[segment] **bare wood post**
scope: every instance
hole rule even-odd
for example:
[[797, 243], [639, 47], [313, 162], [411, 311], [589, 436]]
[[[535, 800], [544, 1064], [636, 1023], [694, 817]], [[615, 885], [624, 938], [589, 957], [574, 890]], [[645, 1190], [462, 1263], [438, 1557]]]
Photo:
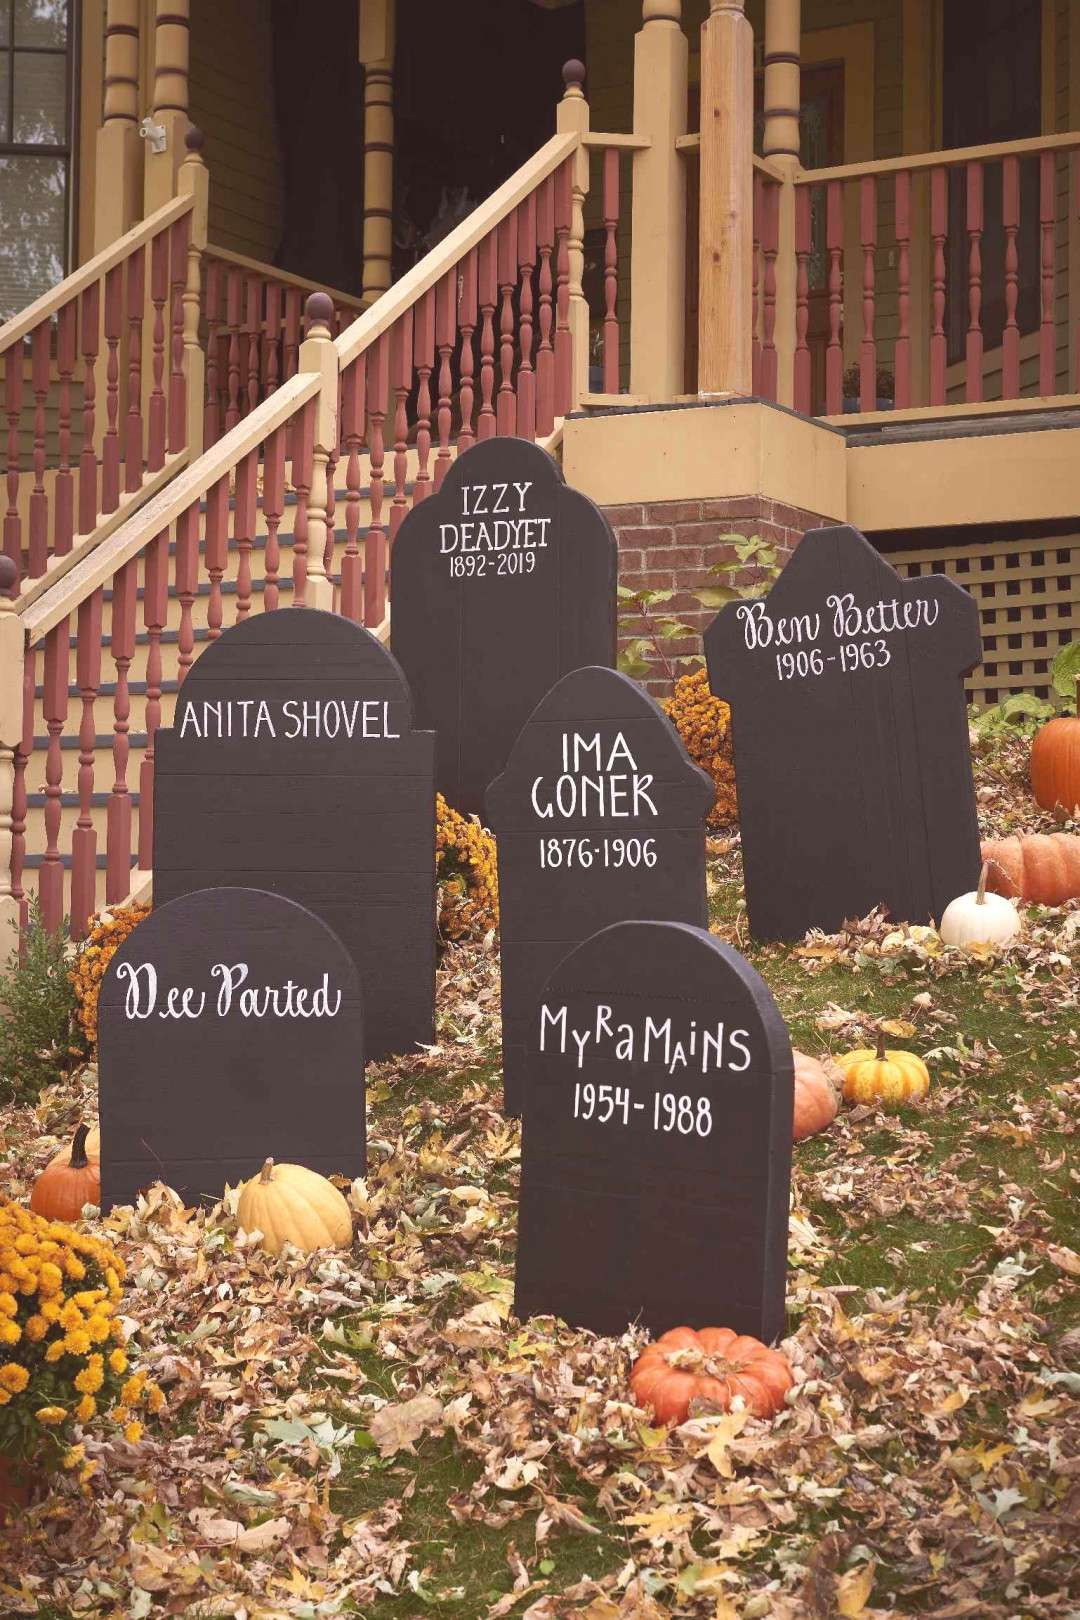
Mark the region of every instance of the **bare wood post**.
[[190, 0], [155, 0], [153, 123], [164, 130], [164, 149], [155, 152], [153, 139], [147, 140], [144, 198], [145, 213], [149, 214], [171, 199], [176, 193], [179, 170], [185, 154], [184, 139], [189, 126], [188, 103], [190, 40], [189, 14]]
[[[701, 57], [701, 97], [699, 291], [699, 393], [750, 395], [753, 385], [752, 341], [753, 269], [753, 33], [741, 0], [710, 0], [710, 14], [702, 26]], [[794, 345], [794, 282], [792, 286], [792, 356]]]
[[364, 69], [364, 172], [363, 265], [362, 300], [366, 308], [391, 285], [392, 263], [394, 124], [393, 99], [393, 67], [396, 0], [365, 0], [360, 9], [359, 57]]
[[99, 252], [131, 228], [139, 216], [142, 145], [138, 136], [139, 0], [108, 0], [106, 14], [103, 122], [96, 133], [94, 249]]
[[13, 600], [7, 594], [14, 584], [16, 576], [15, 564], [5, 555], [0, 555], [0, 961], [5, 960], [16, 942], [20, 916], [19, 901], [12, 891], [13, 808], [15, 773], [15, 754], [20, 745], [23, 727], [24, 631]]
[[199, 333], [202, 299], [202, 260], [208, 237], [208, 173], [202, 154], [204, 139], [201, 130], [191, 125], [185, 136], [186, 155], [178, 177], [179, 193], [193, 197], [188, 238], [185, 287], [183, 293], [183, 325], [184, 369], [186, 381], [186, 441], [192, 462], [202, 452], [205, 415], [205, 356]]
[[775, 340], [778, 370], [777, 402], [791, 406], [794, 399], [794, 359], [796, 339], [796, 297], [797, 277], [794, 173], [799, 168], [801, 87], [800, 76], [801, 31], [801, 0], [766, 0], [765, 17], [764, 97], [765, 123], [763, 153], [786, 176], [779, 197], [778, 255], [776, 262], [776, 317]]
[[[589, 367], [589, 311], [583, 290], [584, 256], [584, 202], [589, 190], [589, 150], [580, 144], [572, 159], [572, 191], [571, 222], [568, 246], [572, 372], [570, 407], [576, 408], [588, 387]], [[565, 90], [557, 112], [557, 133], [585, 134], [590, 128], [589, 106], [583, 91], [585, 65], [575, 59], [566, 63], [563, 69]]]
[[339, 382], [337, 353], [331, 335], [330, 324], [333, 318], [333, 303], [326, 293], [312, 293], [306, 302], [307, 336], [300, 347], [298, 369], [300, 373], [317, 373], [320, 378], [320, 391], [315, 401], [314, 442], [310, 490], [307, 500], [307, 569], [305, 603], [307, 607], [332, 611], [334, 603], [333, 583], [326, 573], [325, 560], [328, 529], [328, 464], [338, 445], [338, 412]]
[[674, 144], [686, 132], [688, 89], [688, 42], [681, 26], [682, 0], [643, 0], [643, 25], [635, 38], [634, 73], [634, 133], [652, 141], [650, 147], [633, 153], [631, 268], [630, 392], [651, 401], [668, 401], [682, 393], [685, 383], [686, 227], [686, 161]]

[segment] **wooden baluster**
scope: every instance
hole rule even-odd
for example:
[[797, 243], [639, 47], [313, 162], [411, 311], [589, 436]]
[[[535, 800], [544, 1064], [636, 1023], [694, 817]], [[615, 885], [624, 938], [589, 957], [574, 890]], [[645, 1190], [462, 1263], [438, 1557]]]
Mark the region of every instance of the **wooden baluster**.
[[[302, 302], [300, 289], [288, 287], [285, 294], [285, 314], [282, 359], [282, 382], [297, 374], [302, 325]], [[297, 452], [294, 443], [300, 433], [302, 413], [297, 413], [288, 424], [286, 457], [291, 463]]]
[[1041, 290], [1041, 305], [1039, 347], [1039, 394], [1044, 397], [1053, 395], [1056, 386], [1055, 269], [1055, 158], [1053, 152], [1040, 153], [1039, 193]]
[[361, 475], [361, 451], [366, 413], [366, 353], [361, 353], [342, 374], [342, 438], [347, 452], [345, 510], [346, 542], [341, 564], [340, 609], [341, 615], [357, 623], [363, 623], [363, 578], [359, 536], [360, 512], [362, 498]]
[[391, 330], [391, 379], [395, 401], [394, 424], [394, 494], [390, 517], [390, 540], [391, 546], [408, 509], [407, 492], [408, 454], [408, 425], [407, 402], [412, 383], [413, 313], [411, 307], [402, 314]]
[[536, 362], [536, 389], [537, 393], [536, 432], [540, 438], [547, 437], [553, 431], [555, 411], [554, 347], [553, 258], [555, 247], [555, 180], [552, 174], [539, 187], [537, 206], [537, 231], [539, 262], [538, 283], [538, 344]]
[[478, 309], [478, 250], [474, 247], [464, 259], [459, 292], [458, 320], [461, 336], [459, 375], [459, 406], [460, 426], [458, 444], [459, 454], [470, 448], [475, 441], [473, 426], [473, 414], [475, 397], [474, 378], [475, 359], [474, 340]]
[[46, 455], [46, 409], [51, 363], [51, 324], [46, 320], [33, 331], [31, 342], [31, 381], [34, 400], [33, 442], [32, 447], [33, 484], [29, 500], [28, 525], [28, 572], [30, 578], [39, 578], [48, 567], [48, 499], [44, 487]]
[[28, 896], [23, 886], [25, 855], [25, 836], [28, 804], [26, 775], [29, 762], [34, 750], [36, 648], [29, 647], [24, 658], [22, 720], [22, 733], [19, 746], [14, 755], [11, 824], [12, 847], [11, 862], [11, 892], [19, 907], [19, 927], [25, 930], [28, 920]]
[[39, 897], [44, 927], [53, 933], [60, 927], [64, 914], [64, 875], [59, 843], [62, 814], [61, 806], [63, 763], [61, 740], [68, 713], [68, 679], [69, 619], [66, 615], [45, 637], [42, 713], [47, 727], [48, 739], [45, 769], [45, 799], [44, 812], [45, 846], [39, 877]]
[[908, 408], [911, 403], [910, 276], [911, 204], [911, 174], [905, 170], [897, 173], [895, 181], [895, 227], [897, 243], [897, 277], [898, 327], [894, 355], [894, 402], [897, 409]]
[[982, 284], [981, 245], [984, 226], [983, 167], [982, 162], [968, 162], [966, 177], [966, 226], [968, 237], [968, 306], [969, 318], [965, 346], [966, 374], [965, 398], [969, 401], [981, 401], [983, 394], [983, 336], [981, 324]]
[[178, 683], [182, 686], [194, 657], [194, 643], [193, 606], [197, 590], [199, 567], [200, 502], [196, 500], [177, 519], [174, 573], [176, 594], [180, 605], [180, 614], [178, 632]]
[[500, 382], [498, 391], [496, 429], [498, 435], [513, 435], [516, 431], [516, 399], [514, 391], [515, 321], [513, 300], [517, 281], [517, 215], [515, 210], [502, 220], [495, 233], [498, 285], [500, 304], [499, 330], [500, 334], [499, 353]]
[[[326, 471], [326, 507], [325, 540], [323, 558], [323, 572], [330, 581], [333, 590], [333, 578], [336, 544], [336, 473], [339, 457], [339, 451], [334, 447], [327, 456]], [[339, 396], [338, 421], [340, 425], [340, 380], [339, 383]], [[340, 611], [340, 604], [335, 611]]]
[[76, 633], [76, 680], [82, 705], [79, 730], [78, 790], [79, 806], [77, 821], [72, 835], [71, 930], [74, 938], [85, 937], [87, 921], [96, 909], [97, 834], [93, 822], [96, 744], [96, 704], [101, 681], [103, 588], [99, 587], [79, 604]]
[[569, 241], [573, 212], [572, 159], [560, 166], [555, 176], [556, 282], [555, 317], [555, 416], [565, 416], [569, 410], [572, 393], [573, 350], [570, 323], [570, 274]]
[[389, 363], [389, 334], [383, 333], [372, 346], [368, 367], [367, 390], [370, 504], [370, 520], [364, 547], [364, 623], [369, 628], [377, 628], [382, 624], [386, 610], [386, 540], [382, 522], [384, 479], [384, 439]]
[[292, 553], [293, 606], [305, 605], [308, 568], [308, 507], [314, 464], [314, 415], [317, 401], [311, 401], [294, 417], [291, 427], [291, 469], [292, 483], [296, 498]]
[[22, 342], [18, 342], [8, 349], [5, 356], [5, 410], [8, 424], [6, 480], [7, 506], [4, 521], [4, 551], [16, 568], [16, 580], [11, 592], [13, 596], [18, 594], [18, 583], [22, 576], [22, 528], [18, 502], [20, 478], [20, 422], [23, 390], [24, 354]]
[[537, 195], [534, 190], [518, 208], [517, 228], [519, 277], [518, 303], [519, 307], [519, 337], [520, 351], [517, 384], [517, 414], [516, 429], [519, 436], [533, 440], [536, 434], [536, 382], [533, 358], [534, 330], [534, 278], [537, 249]]
[[241, 418], [241, 372], [240, 337], [242, 281], [239, 271], [231, 269], [227, 272], [226, 289], [226, 327], [228, 335], [227, 366], [227, 399], [225, 420], [226, 432], [232, 429]]
[[72, 428], [71, 390], [77, 352], [77, 302], [73, 299], [59, 310], [57, 325], [57, 367], [59, 380], [58, 399], [58, 440], [59, 464], [54, 487], [54, 531], [53, 550], [55, 557], [70, 553], [74, 531], [74, 479], [71, 460]]
[[875, 335], [876, 295], [877, 199], [876, 176], [866, 175], [860, 181], [860, 242], [863, 260], [862, 279], [862, 334], [859, 353], [859, 409], [865, 413], [876, 410], [877, 390], [877, 355]]
[[832, 181], [827, 184], [826, 201], [826, 239], [828, 258], [829, 335], [826, 353], [826, 414], [840, 414], [843, 409], [843, 355], [842, 338], [843, 312], [843, 256], [844, 234], [843, 186], [841, 181]]
[[[436, 342], [439, 362], [437, 420], [438, 446], [434, 473], [435, 490], [439, 489], [452, 461], [450, 446], [452, 427], [452, 360], [456, 329], [456, 315], [457, 271], [452, 269], [443, 276], [436, 288]], [[357, 417], [358, 424], [363, 424], [364, 416], [361, 410]]]
[[151, 247], [151, 301], [153, 310], [152, 327], [151, 392], [148, 407], [148, 471], [158, 471], [164, 464], [167, 433], [166, 428], [166, 402], [164, 388], [165, 323], [164, 308], [168, 292], [168, 239], [163, 231], [153, 239]]
[[238, 553], [235, 623], [240, 621], [250, 613], [252, 589], [251, 555], [256, 525], [259, 461], [257, 448], [243, 458], [236, 471], [236, 484], [233, 520], [233, 534]]
[[142, 362], [142, 326], [145, 296], [145, 249], [139, 248], [128, 261], [126, 287], [128, 400], [125, 423], [124, 463], [126, 492], [133, 493], [140, 489], [143, 477]]
[[146, 549], [142, 618], [147, 637], [147, 645], [144, 712], [146, 743], [139, 771], [138, 868], [143, 871], [151, 871], [153, 866], [153, 810], [156, 733], [160, 726], [163, 671], [161, 641], [168, 609], [169, 530], [165, 529], [153, 538]]
[[260, 384], [263, 281], [258, 275], [251, 274], [246, 277], [245, 295], [246, 383], [246, 415], [254, 410], [260, 402]]
[[104, 332], [106, 344], [106, 428], [102, 445], [100, 511], [105, 514], [114, 512], [119, 504], [120, 471], [119, 398], [119, 363], [118, 348], [123, 329], [123, 265], [116, 265], [107, 272], [105, 279], [104, 318]]
[[618, 393], [620, 380], [619, 327], [617, 311], [618, 287], [618, 228], [620, 216], [620, 154], [618, 148], [609, 148], [604, 152], [603, 171], [603, 221], [605, 233], [604, 268], [604, 290], [605, 310], [603, 326], [603, 388], [606, 393]]
[[279, 530], [284, 510], [286, 481], [285, 472], [286, 428], [275, 429], [265, 442], [263, 456], [263, 484], [262, 507], [266, 528], [266, 541], [264, 555], [264, 576], [263, 611], [275, 611], [279, 604], [279, 579], [280, 553]]
[[127, 775], [130, 751], [129, 732], [130, 705], [129, 670], [135, 647], [137, 561], [133, 558], [119, 568], [113, 578], [110, 626], [112, 657], [117, 671], [113, 709], [113, 756], [115, 779], [108, 801], [106, 847], [106, 904], [119, 904], [129, 894], [132, 850], [132, 804]]
[[80, 344], [83, 361], [83, 428], [79, 464], [79, 531], [83, 534], [90, 534], [96, 526], [98, 514], [97, 456], [95, 446], [96, 399], [95, 370], [99, 347], [100, 283], [94, 282], [82, 292], [80, 303]]
[[172, 225], [169, 233], [170, 251], [170, 363], [168, 425], [168, 450], [174, 454], [184, 449], [187, 439], [187, 386], [184, 368], [184, 308], [183, 301], [187, 276], [188, 239], [190, 230], [190, 215], [186, 215]]
[[208, 449], [218, 441], [222, 431], [219, 359], [221, 324], [221, 266], [219, 260], [207, 259], [206, 290], [207, 343], [206, 352], [206, 385], [207, 391], [204, 421], [204, 447]]
[[227, 560], [228, 542], [229, 476], [225, 474], [211, 486], [206, 496], [205, 564], [210, 584], [207, 608], [208, 640], [213, 641], [221, 636], [223, 624], [223, 601], [222, 580]]
[[435, 356], [436, 287], [432, 287], [423, 296], [416, 310], [414, 325], [414, 347], [413, 358], [418, 377], [417, 420], [416, 438], [418, 458], [418, 468], [413, 500], [414, 507], [430, 493], [433, 487], [430, 469], [432, 399], [430, 382]]
[[780, 185], [767, 180], [763, 192], [762, 250], [763, 255], [761, 389], [763, 397], [775, 401], [778, 391], [778, 357], [775, 342], [777, 288], [776, 262], [779, 250], [779, 207]]
[[1019, 395], [1020, 377], [1019, 330], [1017, 321], [1019, 264], [1018, 237], [1020, 218], [1020, 178], [1019, 159], [1014, 156], [1006, 156], [1003, 161], [1002, 178], [1002, 219], [1005, 238], [1004, 253], [1004, 301], [1005, 309], [1002, 345], [1002, 398], [1015, 398]]
[[267, 395], [272, 394], [281, 383], [282, 304], [282, 288], [280, 283], [270, 280], [266, 286], [265, 349], [265, 374]]
[[796, 293], [796, 339], [793, 366], [794, 405], [796, 410], [809, 415], [811, 410], [811, 359], [807, 336], [809, 323], [809, 262], [811, 250], [811, 195], [809, 186], [804, 185], [796, 188], [795, 207]]
[[498, 296], [497, 271], [497, 231], [493, 231], [480, 243], [478, 251], [478, 298], [481, 321], [480, 338], [480, 403], [477, 432], [478, 439], [485, 440], [495, 434], [497, 422], [493, 401], [494, 395], [495, 344], [494, 317]]
[[942, 167], [935, 167], [931, 173], [931, 236], [933, 252], [932, 277], [932, 322], [930, 342], [930, 405], [942, 405], [945, 400], [947, 353], [947, 339], [945, 331], [946, 289], [946, 244], [948, 228], [948, 186], [947, 171]]

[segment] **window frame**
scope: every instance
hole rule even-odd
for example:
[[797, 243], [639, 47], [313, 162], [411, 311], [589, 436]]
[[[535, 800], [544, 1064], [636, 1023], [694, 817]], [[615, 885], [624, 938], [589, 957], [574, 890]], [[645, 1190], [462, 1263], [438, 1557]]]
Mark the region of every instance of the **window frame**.
[[41, 144], [0, 140], [0, 159], [17, 158], [62, 160], [67, 166], [66, 192], [63, 225], [62, 265], [64, 278], [71, 273], [77, 250], [75, 241], [78, 212], [78, 134], [80, 111], [80, 28], [82, 7], [73, 0], [66, 0], [67, 19], [65, 44], [61, 46], [21, 46], [16, 44], [14, 0], [8, 0], [10, 24], [8, 42], [0, 47], [0, 56], [6, 58], [8, 66], [7, 104], [5, 110], [7, 132], [13, 134], [17, 60], [20, 56], [34, 54], [65, 58], [66, 140], [63, 144]]

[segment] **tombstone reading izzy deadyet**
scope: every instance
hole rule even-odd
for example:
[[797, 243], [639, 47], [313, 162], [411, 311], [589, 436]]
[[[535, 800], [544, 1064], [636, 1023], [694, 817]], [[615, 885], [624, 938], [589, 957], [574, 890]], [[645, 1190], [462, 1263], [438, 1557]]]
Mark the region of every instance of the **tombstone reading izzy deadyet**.
[[154, 899], [165, 901], [201, 888], [240, 884], [285, 894], [309, 908], [336, 932], [357, 963], [364, 991], [368, 1057], [402, 1053], [432, 1039], [434, 984], [434, 737], [413, 728], [409, 689], [397, 661], [368, 631], [335, 614], [297, 608], [249, 617], [212, 643], [190, 670], [178, 699], [173, 729], [157, 732], [154, 807]]
[[414, 507], [402, 524], [392, 552], [391, 645], [411, 685], [417, 724], [437, 732], [437, 786], [451, 805], [464, 813], [483, 813], [485, 789], [504, 766], [515, 737], [544, 693], [562, 675], [585, 664], [615, 664], [616, 544], [608, 523], [591, 501], [566, 485], [552, 457], [527, 441], [502, 436], [481, 442], [455, 461], [438, 493]]
[[520, 1114], [527, 1039], [534, 1006], [545, 979], [568, 950], [605, 925], [633, 917], [707, 924], [704, 822], [715, 796], [711, 781], [689, 759], [674, 727], [657, 705], [636, 683], [614, 670], [593, 666], [566, 674], [542, 699], [514, 743], [505, 771], [489, 786], [486, 802], [489, 822], [498, 839], [504, 1087], [507, 1112]]
[[563, 959], [550, 976], [534, 1009], [524, 1107], [515, 1308], [518, 1318], [548, 1313], [604, 1334], [620, 1333], [635, 1320], [657, 1334], [675, 1326], [727, 1326], [769, 1341], [783, 1328], [793, 1103], [792, 1054], [786, 1028], [764, 983], [743, 958], [702, 929], [672, 922], [627, 921], [597, 932]]
[[981, 864], [963, 679], [982, 657], [977, 606], [966, 590], [941, 575], [903, 581], [857, 530], [844, 526], [808, 532], [767, 597], [727, 605], [704, 635], [712, 692], [730, 703], [749, 922], [758, 938], [800, 938], [811, 926], [830, 931], [884, 903], [893, 918], [916, 923], [939, 919], [951, 898], [974, 887]]
[[133, 1202], [140, 1189], [162, 1179], [186, 1200], [219, 1197], [226, 1186], [254, 1175], [267, 1157], [299, 1163], [323, 1174], [363, 1175], [365, 1168], [364, 1032], [359, 977], [351, 955], [326, 924], [290, 899], [248, 888], [215, 888], [158, 905], [114, 954], [101, 986], [98, 1018], [102, 1207]]

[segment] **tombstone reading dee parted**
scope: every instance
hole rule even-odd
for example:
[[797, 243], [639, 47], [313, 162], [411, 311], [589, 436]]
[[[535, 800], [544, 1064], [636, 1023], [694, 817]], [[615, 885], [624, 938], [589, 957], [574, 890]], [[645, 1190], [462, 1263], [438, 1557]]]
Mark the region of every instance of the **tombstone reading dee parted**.
[[675, 1326], [727, 1326], [769, 1341], [783, 1330], [793, 1105], [793, 1062], [788, 1033], [764, 982], [743, 958], [701, 928], [670, 922], [627, 921], [597, 932], [563, 959], [546, 983], [534, 1012], [524, 1102], [515, 1315], [555, 1314], [576, 1326], [616, 1335], [636, 1320], [656, 1334]]
[[213, 642], [191, 668], [178, 697], [174, 727], [156, 735], [154, 814], [154, 891], [160, 902], [207, 887], [243, 885], [287, 895], [320, 916], [338, 935], [358, 965], [364, 992], [368, 1057], [404, 1053], [434, 1037], [434, 737], [413, 728], [410, 692], [397, 660], [368, 631], [339, 616], [302, 607], [248, 617]]
[[349, 952], [326, 924], [293, 901], [249, 888], [214, 888], [159, 905], [126, 939], [111, 960], [101, 986], [97, 1019], [103, 1208], [133, 1202], [140, 1190], [161, 1179], [187, 1201], [220, 1197], [225, 1187], [252, 1176], [268, 1157], [300, 1164], [326, 1175], [361, 1176], [366, 1168], [364, 1033], [359, 975]]
[[758, 939], [799, 938], [812, 926], [830, 931], [884, 903], [894, 920], [918, 923], [939, 919], [950, 899], [975, 887], [981, 863], [963, 678], [982, 660], [977, 606], [966, 590], [942, 575], [904, 581], [856, 529], [844, 526], [808, 532], [766, 597], [727, 605], [704, 634], [711, 690], [730, 705], [749, 923]]
[[647, 918], [707, 925], [704, 824], [714, 799], [714, 784], [689, 760], [675, 727], [655, 702], [636, 683], [617, 671], [593, 665], [567, 674], [541, 700], [514, 743], [505, 771], [489, 787], [485, 805], [498, 848], [504, 1085], [507, 1113], [520, 1113], [527, 1040], [534, 1005], [548, 975], [566, 952], [603, 926], [626, 919]]
[[394, 542], [391, 565], [391, 645], [411, 685], [417, 724], [437, 732], [437, 785], [450, 805], [464, 813], [483, 814], [485, 789], [504, 766], [515, 737], [541, 698], [560, 676], [583, 665], [615, 663], [617, 546], [610, 527], [594, 503], [564, 483], [560, 469], [547, 453], [524, 439], [499, 437], [477, 444], [454, 462], [437, 494], [426, 499], [408, 513]]

